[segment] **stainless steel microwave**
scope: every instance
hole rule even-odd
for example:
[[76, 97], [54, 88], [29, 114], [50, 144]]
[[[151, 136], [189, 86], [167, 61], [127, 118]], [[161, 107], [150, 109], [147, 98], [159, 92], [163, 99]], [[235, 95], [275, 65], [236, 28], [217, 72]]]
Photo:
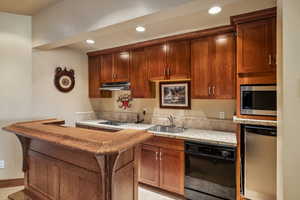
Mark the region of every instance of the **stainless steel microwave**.
[[241, 85], [240, 90], [241, 94], [240, 95], [240, 107], [241, 105], [240, 111], [242, 115], [251, 115], [272, 116], [276, 116], [277, 110], [277, 104], [276, 85]]

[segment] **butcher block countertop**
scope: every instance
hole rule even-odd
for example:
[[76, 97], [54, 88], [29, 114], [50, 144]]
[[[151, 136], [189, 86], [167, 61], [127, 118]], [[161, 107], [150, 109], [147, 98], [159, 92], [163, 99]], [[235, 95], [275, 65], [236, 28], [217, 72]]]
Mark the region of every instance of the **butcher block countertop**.
[[115, 132], [109, 132], [96, 130], [92, 130], [81, 128], [63, 126], [64, 120], [50, 119], [48, 120], [44, 120], [25, 122], [16, 123], [3, 128], [3, 129], [7, 131], [12, 132], [18, 135], [51, 143], [63, 146], [67, 148], [74, 149], [95, 154], [96, 155], [110, 154], [123, 151], [132, 147], [149, 139], [155, 135], [144, 130], [140, 130], [126, 129]]

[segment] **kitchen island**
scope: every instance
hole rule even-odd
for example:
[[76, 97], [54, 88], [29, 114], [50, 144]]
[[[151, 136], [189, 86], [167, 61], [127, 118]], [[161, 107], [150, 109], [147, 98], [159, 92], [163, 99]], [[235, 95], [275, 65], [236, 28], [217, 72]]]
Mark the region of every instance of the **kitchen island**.
[[128, 129], [115, 132], [110, 132], [70, 127], [64, 126], [64, 121], [52, 119], [46, 120], [16, 123], [4, 128], [4, 130], [15, 133], [22, 144], [23, 156], [23, 170], [25, 174], [25, 189], [9, 196], [11, 200], [80, 200], [84, 199], [93, 200], [137, 200], [138, 168], [138, 145], [143, 142], [153, 137], [153, 135], [143, 130], [132, 130]]

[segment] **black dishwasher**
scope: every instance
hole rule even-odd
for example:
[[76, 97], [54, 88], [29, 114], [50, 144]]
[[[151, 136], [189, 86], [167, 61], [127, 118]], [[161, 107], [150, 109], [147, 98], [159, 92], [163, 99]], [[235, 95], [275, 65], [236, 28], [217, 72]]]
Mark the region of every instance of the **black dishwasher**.
[[185, 164], [186, 168], [185, 173], [185, 197], [189, 200], [235, 200], [236, 196], [236, 173], [235, 168], [236, 152], [236, 148], [234, 147], [222, 145], [216, 145], [193, 142], [185, 142]]

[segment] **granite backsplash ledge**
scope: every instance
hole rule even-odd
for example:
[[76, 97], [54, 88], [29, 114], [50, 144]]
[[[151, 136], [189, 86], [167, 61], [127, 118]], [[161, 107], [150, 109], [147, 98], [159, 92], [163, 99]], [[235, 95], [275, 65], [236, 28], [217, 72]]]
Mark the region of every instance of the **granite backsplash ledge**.
[[[198, 129], [213, 130], [233, 132], [237, 131], [236, 130], [236, 124], [233, 123], [233, 120], [223, 119], [206, 118], [206, 117], [188, 114], [185, 112], [180, 113], [176, 113], [175, 118], [175, 125], [179, 127], [192, 128]], [[102, 112], [97, 112], [96, 115], [97, 118], [100, 119], [112, 120], [126, 122], [136, 122], [138, 113], [134, 112], [116, 112], [104, 111]], [[171, 113], [147, 113], [145, 117], [144, 123], [148, 123], [164, 125], [169, 125], [169, 121], [167, 118]], [[140, 112], [141, 119], [143, 117]]]

